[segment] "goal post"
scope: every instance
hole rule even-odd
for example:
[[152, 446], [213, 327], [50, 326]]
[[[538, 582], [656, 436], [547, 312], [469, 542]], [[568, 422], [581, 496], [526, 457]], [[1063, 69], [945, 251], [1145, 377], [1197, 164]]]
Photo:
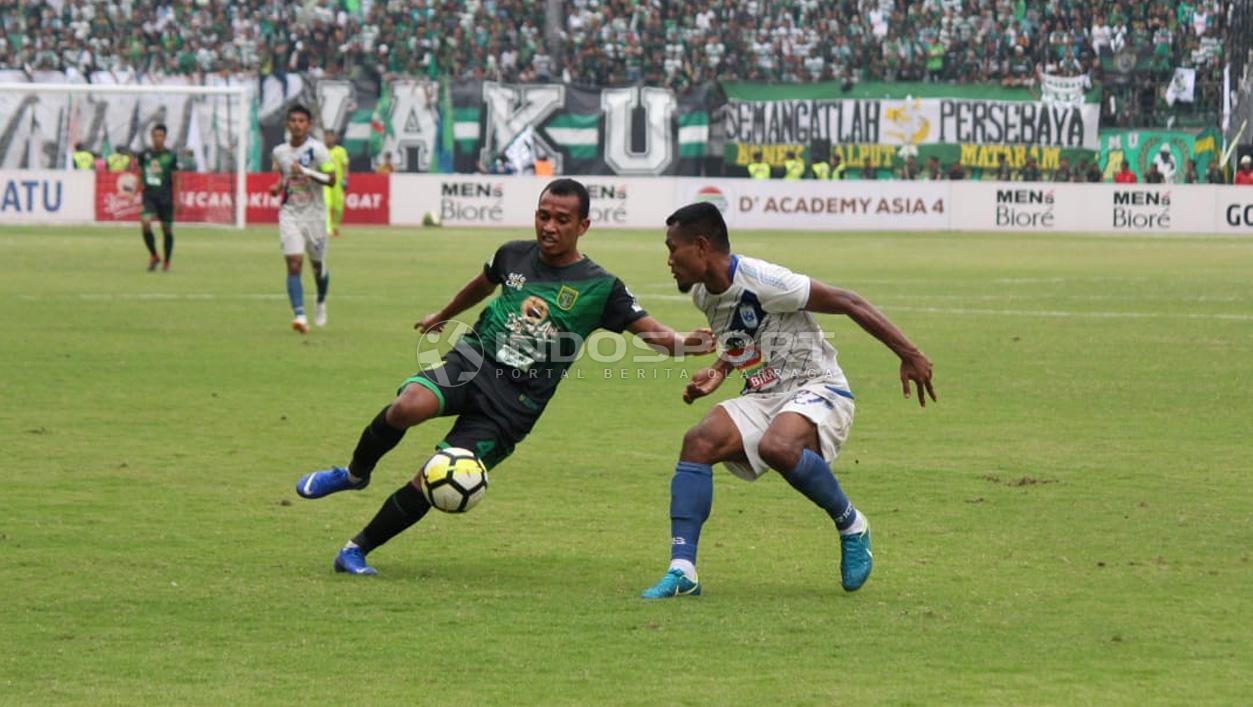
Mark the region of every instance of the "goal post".
[[[246, 213], [248, 156], [253, 110], [249, 88], [239, 83], [224, 85], [68, 83], [0, 82], [0, 96], [24, 96], [19, 105], [31, 115], [24, 123], [28, 140], [56, 146], [42, 154], [58, 156], [48, 165], [25, 164], [29, 168], [69, 166], [75, 142], [84, 142], [89, 149], [100, 150], [124, 142], [148, 144], [147, 126], [158, 121], [167, 124], [168, 148], [180, 152], [188, 150], [212, 156], [212, 164], [197, 164], [199, 171], [230, 174], [229, 217], [219, 209], [222, 221], [211, 215], [205, 221], [230, 224], [243, 229]], [[63, 96], [40, 112], [37, 107], [47, 97]], [[119, 97], [118, 106], [109, 106], [109, 97]]]

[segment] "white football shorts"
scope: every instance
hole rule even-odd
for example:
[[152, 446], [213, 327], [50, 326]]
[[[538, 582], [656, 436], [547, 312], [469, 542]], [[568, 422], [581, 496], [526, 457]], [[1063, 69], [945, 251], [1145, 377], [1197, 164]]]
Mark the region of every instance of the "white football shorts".
[[816, 426], [823, 458], [829, 463], [834, 462], [849, 435], [855, 408], [853, 400], [839, 387], [828, 381], [817, 381], [779, 393], [748, 394], [719, 403], [739, 430], [748, 462], [726, 462], [727, 469], [737, 476], [748, 481], [755, 480], [771, 468], [759, 456], [758, 445], [772, 421], [781, 413], [794, 412], [806, 417]]
[[279, 219], [279, 229], [282, 251], [285, 256], [299, 255], [305, 252], [312, 261], [325, 262], [327, 243], [327, 236], [325, 215], [302, 217], [280, 210]]

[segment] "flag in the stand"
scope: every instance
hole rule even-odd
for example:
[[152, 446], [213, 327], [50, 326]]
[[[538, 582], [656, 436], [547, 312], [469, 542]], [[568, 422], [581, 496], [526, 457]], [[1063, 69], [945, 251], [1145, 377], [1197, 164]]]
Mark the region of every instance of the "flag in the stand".
[[99, 156], [100, 158], [105, 159], [111, 154], [113, 150], [108, 131], [108, 126], [107, 121], [105, 121], [104, 128], [104, 134]]
[[[249, 171], [256, 172], [267, 171], [270, 165], [263, 165], [263, 143], [261, 128], [258, 115], [258, 109], [259, 99], [249, 99], [250, 119], [249, 138], [248, 167]], [[213, 115], [216, 121], [216, 110]]]
[[370, 119], [369, 146], [369, 154], [371, 159], [378, 162], [382, 161], [381, 155], [388, 137], [392, 135], [391, 117], [392, 91], [389, 85], [385, 84], [379, 97], [375, 104], [374, 110]]
[[678, 118], [678, 132], [679, 154], [680, 158], [699, 158], [705, 155], [709, 132], [708, 113], [702, 110], [698, 110], [680, 114]]
[[514, 138], [504, 150], [503, 153], [517, 172], [521, 173], [533, 167], [535, 162], [534, 132], [532, 127], [528, 126]]
[[1192, 68], [1185, 68], [1181, 67], [1176, 69], [1165, 94], [1166, 103], [1173, 105], [1176, 101], [1190, 103], [1194, 102], [1196, 69]]
[[446, 77], [441, 81], [437, 131], [434, 149], [434, 158], [431, 163], [430, 171], [434, 173], [452, 173], [454, 169], [454, 148], [455, 144], [454, 123], [454, 113], [451, 92], [450, 79]]
[[214, 110], [212, 114], [211, 125], [210, 131], [213, 137], [214, 156], [213, 173], [222, 172], [222, 159], [223, 147], [220, 132], [218, 111]]
[[187, 137], [184, 147], [191, 151], [196, 170], [188, 169], [192, 165], [180, 164], [180, 171], [198, 171], [206, 165], [205, 147], [199, 124], [198, 114], [201, 102], [194, 98], [188, 101], [188, 112], [189, 112]]

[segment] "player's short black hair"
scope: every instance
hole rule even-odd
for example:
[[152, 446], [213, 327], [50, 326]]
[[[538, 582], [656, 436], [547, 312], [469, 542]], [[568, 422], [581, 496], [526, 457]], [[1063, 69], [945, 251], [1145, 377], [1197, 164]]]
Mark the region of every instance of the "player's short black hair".
[[582, 183], [570, 178], [559, 178], [549, 183], [541, 193], [541, 198], [544, 193], [548, 193], [557, 196], [577, 195], [579, 202], [579, 219], [588, 219], [590, 212], [590, 196], [588, 191]]
[[154, 124], [150, 130], [154, 132], [158, 130], [168, 135], [168, 130], [167, 126], [163, 123]]
[[720, 252], [730, 252], [730, 245], [727, 227], [720, 211], [716, 206], [708, 202], [700, 202], [683, 206], [670, 215], [665, 222], [668, 227], [675, 227], [675, 233], [686, 240], [692, 240], [702, 235], [709, 239], [712, 246]]
[[288, 108], [286, 115], [289, 117], [293, 114], [298, 113], [303, 114], [308, 120], [312, 121], [312, 113], [308, 108], [301, 104], [294, 104]]

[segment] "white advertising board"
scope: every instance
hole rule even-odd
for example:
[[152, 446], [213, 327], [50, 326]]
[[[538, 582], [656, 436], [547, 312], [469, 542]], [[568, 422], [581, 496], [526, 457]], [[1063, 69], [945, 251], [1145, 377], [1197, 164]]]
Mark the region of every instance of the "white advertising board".
[[40, 170], [0, 170], [0, 225], [20, 224], [64, 224], [93, 222], [95, 215], [95, 173], [89, 171]]
[[709, 201], [719, 206], [730, 229], [832, 230], [945, 230], [949, 227], [950, 193], [947, 183], [912, 181], [808, 181], [677, 178], [679, 199], [674, 206], [697, 201]]

